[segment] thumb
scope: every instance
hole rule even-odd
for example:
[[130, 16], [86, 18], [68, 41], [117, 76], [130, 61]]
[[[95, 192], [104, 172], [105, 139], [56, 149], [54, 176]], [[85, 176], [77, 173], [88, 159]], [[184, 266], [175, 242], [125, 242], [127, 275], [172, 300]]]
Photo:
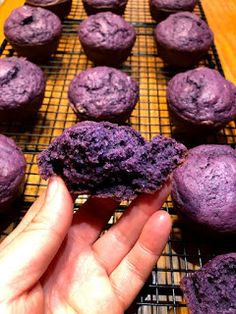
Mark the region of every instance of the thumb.
[[43, 204], [38, 212], [24, 229], [6, 246], [0, 252], [0, 288], [1, 294], [0, 299], [5, 300], [10, 298], [14, 298], [21, 294], [33, 286], [43, 274], [56, 254], [64, 239], [72, 221], [73, 211], [73, 203], [70, 195], [62, 179], [58, 177], [54, 177], [50, 179]]

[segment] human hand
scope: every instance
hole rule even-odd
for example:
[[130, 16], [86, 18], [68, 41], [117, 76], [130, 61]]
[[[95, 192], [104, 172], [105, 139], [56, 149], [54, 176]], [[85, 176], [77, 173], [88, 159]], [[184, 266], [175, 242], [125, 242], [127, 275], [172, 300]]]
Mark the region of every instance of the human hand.
[[127, 309], [145, 282], [152, 268], [162, 251], [168, 238], [171, 226], [171, 221], [169, 216], [166, 212], [159, 210], [170, 191], [170, 184], [166, 185], [158, 192], [153, 195], [144, 195], [137, 198], [128, 208], [116, 224], [111, 227], [103, 236], [99, 237], [102, 230], [113, 213], [117, 205], [112, 199], [106, 199], [90, 198], [80, 209], [77, 213], [73, 215], [73, 203], [70, 195], [62, 180], [54, 176], [50, 181], [47, 191], [34, 203], [18, 226], [0, 245], [0, 313], [27, 314], [49, 313], [58, 314], [94, 314], [98, 313], [111, 314], [121, 314]]

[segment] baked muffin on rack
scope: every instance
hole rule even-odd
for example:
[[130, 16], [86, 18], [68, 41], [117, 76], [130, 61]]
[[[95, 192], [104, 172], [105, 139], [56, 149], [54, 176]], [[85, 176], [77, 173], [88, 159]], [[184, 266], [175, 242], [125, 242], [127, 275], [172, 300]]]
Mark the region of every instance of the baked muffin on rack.
[[4, 27], [4, 32], [7, 39], [18, 54], [34, 61], [43, 61], [48, 59], [53, 52], [57, 49], [62, 29], [61, 21], [55, 14], [48, 10], [38, 7], [33, 7], [24, 5], [26, 6], [19, 7], [12, 11], [12, 12], [5, 22]]
[[181, 281], [181, 287], [184, 293], [185, 299], [186, 297], [188, 307], [192, 314], [201, 314], [205, 313], [210, 314], [232, 314], [236, 313], [236, 291], [235, 287], [236, 277], [236, 253], [229, 253], [222, 255], [218, 255], [206, 264], [199, 270], [185, 277]]
[[107, 121], [121, 123], [128, 119], [138, 100], [139, 96], [139, 90], [138, 85], [135, 80], [134, 80], [126, 74], [114, 68], [102, 66], [104, 67], [95, 67], [82, 72], [74, 78], [70, 84], [68, 94], [71, 106], [80, 119], [86, 120]]
[[102, 12], [109, 11], [115, 14], [119, 15], [123, 15], [126, 7], [127, 3], [128, 0], [83, 0], [83, 4], [86, 12], [88, 16], [89, 15], [96, 14]]
[[196, 4], [197, 0], [150, 0], [150, 11], [152, 18], [158, 22], [162, 20], [167, 18], [170, 14], [177, 13], [183, 11], [188, 11], [192, 12]]
[[6, 211], [11, 209], [12, 204], [21, 194], [23, 190], [24, 179], [25, 175], [26, 163], [25, 158], [21, 150], [17, 146], [15, 142], [10, 138], [0, 134], [0, 166], [1, 170], [0, 175], [0, 212]]
[[199, 68], [175, 75], [168, 83], [167, 92], [167, 99], [169, 107], [173, 117], [173, 120], [184, 127], [195, 128], [204, 130], [209, 129], [218, 129], [223, 127], [230, 121], [236, 117], [236, 87], [230, 82], [225, 79], [218, 71], [205, 67], [199, 67]]
[[35, 117], [43, 101], [46, 81], [43, 72], [39, 67], [23, 58], [11, 57], [0, 59], [0, 122], [8, 123], [11, 122], [16, 123], [14, 122], [20, 123], [31, 120]]
[[176, 209], [188, 226], [197, 231], [219, 236], [228, 235], [236, 235], [236, 150], [227, 145], [207, 144], [209, 145], [201, 145], [189, 150], [188, 157], [184, 163], [179, 168], [174, 171], [173, 178], [172, 196]]
[[39, 159], [40, 174], [46, 179], [56, 174], [61, 176], [65, 181], [70, 192], [77, 194], [91, 194], [100, 197], [112, 197], [118, 200], [133, 200], [138, 194], [145, 193], [153, 193], [160, 188], [167, 180], [171, 173], [185, 158], [187, 152], [185, 147], [172, 139], [159, 136], [154, 137], [150, 142], [146, 140], [135, 130], [127, 126], [120, 126], [106, 122], [83, 121], [67, 129], [57, 138], [52, 142], [48, 148], [40, 154]]
[[49, 10], [56, 14], [56, 15], [62, 19], [68, 15], [70, 13], [72, 5], [72, 0], [26, 0], [26, 2], [25, 4], [36, 7], [41, 7]]
[[163, 61], [170, 65], [178, 67], [190, 67], [198, 63], [207, 53], [213, 42], [213, 33], [204, 21], [194, 14], [189, 12], [182, 12], [178, 13], [172, 14], [166, 19], [158, 24], [155, 30], [155, 37], [159, 54]]
[[89, 60], [93, 62], [97, 65], [118, 66], [127, 59], [131, 51], [136, 39], [136, 33], [134, 27], [123, 19], [122, 17], [117, 15], [110, 12], [103, 12], [93, 15], [92, 15], [82, 22], [79, 26], [78, 34], [83, 48]]

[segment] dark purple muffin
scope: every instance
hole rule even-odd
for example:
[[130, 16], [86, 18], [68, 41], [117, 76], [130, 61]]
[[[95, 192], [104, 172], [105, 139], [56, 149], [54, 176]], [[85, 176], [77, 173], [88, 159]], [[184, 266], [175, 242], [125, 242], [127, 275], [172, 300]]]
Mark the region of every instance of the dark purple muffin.
[[219, 128], [225, 126], [228, 122], [236, 117], [236, 89], [234, 85], [223, 77], [221, 75], [218, 71], [203, 67], [178, 74], [171, 79], [168, 85], [167, 92], [167, 98], [169, 107], [172, 113], [183, 121], [202, 128]]
[[45, 78], [43, 72], [39, 67], [23, 58], [11, 57], [9, 58], [4, 58], [0, 59], [0, 122], [20, 121], [24, 121], [28, 119], [32, 119], [37, 113], [43, 101], [45, 89]]
[[70, 13], [72, 5], [72, 0], [26, 0], [26, 4], [32, 6], [37, 7], [41, 7], [43, 8], [51, 11], [61, 18], [61, 19], [65, 17]]
[[213, 42], [213, 34], [205, 22], [196, 15], [189, 12], [179, 12], [171, 15], [165, 20], [157, 25], [155, 32], [155, 37], [159, 54], [164, 61], [170, 65], [181, 67], [187, 67], [192, 66], [199, 62], [205, 55]]
[[46, 179], [55, 174], [60, 175], [65, 181], [69, 189], [72, 193], [85, 194], [90, 194], [102, 197], [113, 197], [118, 200], [129, 200], [134, 198], [141, 193], [153, 193], [162, 186], [169, 176], [172, 171], [184, 160], [186, 153], [186, 148], [172, 139], [159, 136], [154, 137], [151, 142], [146, 141], [138, 132], [127, 126], [120, 126], [106, 122], [102, 122], [84, 121], [64, 131], [61, 136], [54, 140], [47, 150], [43, 151], [39, 157], [39, 166], [42, 177]]
[[110, 12], [104, 12], [92, 15], [82, 22], [79, 27], [78, 34], [83, 48], [88, 58], [96, 64], [98, 65], [117, 66], [119, 65], [127, 59], [130, 53], [135, 42], [136, 36], [135, 30], [133, 26], [127, 22], [121, 17]]
[[158, 22], [166, 18], [171, 14], [183, 11], [193, 11], [195, 5], [197, 1], [198, 0], [150, 0], [150, 12], [153, 18], [154, 19]]
[[95, 67], [82, 72], [73, 79], [69, 87], [68, 96], [72, 107], [81, 119], [86, 120], [108, 121], [115, 122], [124, 122], [130, 115], [138, 100], [139, 92], [138, 84], [130, 77], [126, 74], [116, 69], [108, 67]]
[[183, 291], [191, 314], [236, 314], [236, 308], [236, 253], [228, 253], [230, 254], [220, 255], [216, 257], [203, 266], [201, 269], [190, 275], [183, 278], [181, 282], [181, 287]]
[[174, 172], [173, 179], [172, 196], [176, 209], [187, 221], [190, 226], [196, 225], [199, 230], [215, 234], [225, 235], [236, 234], [236, 151], [229, 146], [225, 145], [201, 145], [190, 150], [186, 161]]
[[109, 11], [115, 14], [121, 15], [124, 14], [125, 8], [126, 8], [127, 0], [83, 0], [83, 4], [86, 12], [88, 15], [96, 14], [102, 12]]
[[47, 59], [57, 48], [62, 28], [60, 20], [55, 14], [50, 11], [37, 7], [23, 6], [13, 10], [4, 25], [4, 32], [6, 37], [18, 54], [28, 58], [28, 59], [39, 61]]
[[0, 134], [0, 166], [1, 170], [0, 177], [0, 211], [9, 210], [14, 200], [21, 194], [22, 190], [25, 173], [26, 166], [26, 162], [23, 154], [21, 150], [17, 146], [13, 140], [5, 136]]

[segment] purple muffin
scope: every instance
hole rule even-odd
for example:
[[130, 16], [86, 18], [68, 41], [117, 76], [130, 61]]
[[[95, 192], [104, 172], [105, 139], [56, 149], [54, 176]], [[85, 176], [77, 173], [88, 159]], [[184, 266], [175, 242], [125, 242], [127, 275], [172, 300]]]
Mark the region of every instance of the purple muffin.
[[95, 67], [82, 72], [73, 79], [69, 87], [68, 96], [72, 107], [78, 115], [80, 119], [87, 120], [107, 121], [116, 122], [124, 122], [130, 115], [138, 100], [139, 92], [138, 84], [130, 77], [126, 74], [116, 69], [108, 67]]
[[182, 122], [186, 122], [192, 126], [195, 126], [203, 128], [219, 128], [225, 126], [230, 121], [236, 117], [236, 89], [234, 85], [223, 77], [221, 75], [218, 71], [203, 67], [178, 74], [172, 78], [168, 84], [167, 93], [167, 98], [169, 107], [172, 113], [179, 118]]
[[155, 32], [155, 37], [159, 55], [167, 64], [179, 67], [189, 67], [194, 65], [200, 61], [206, 54], [213, 42], [213, 34], [205, 22], [196, 15], [189, 12], [179, 12], [171, 15], [165, 20], [157, 25]]
[[83, 48], [87, 57], [97, 65], [118, 66], [127, 59], [130, 53], [135, 42], [136, 36], [135, 30], [133, 26], [127, 22], [121, 17], [110, 12], [104, 12], [92, 15], [82, 22], [79, 27], [78, 34]]
[[96, 14], [102, 12], [109, 11], [115, 14], [120, 15], [124, 14], [125, 9], [127, 4], [127, 0], [83, 0], [83, 4], [86, 12], [88, 16], [89, 15]]
[[158, 22], [164, 19], [165, 19], [171, 14], [183, 11], [188, 11], [192, 12], [196, 4], [197, 0], [150, 0], [150, 12], [152, 17]]
[[56, 174], [61, 176], [65, 181], [70, 192], [78, 194], [90, 194], [102, 197], [113, 197], [118, 200], [129, 200], [134, 199], [139, 193], [153, 193], [160, 188], [167, 179], [172, 171], [184, 160], [186, 153], [186, 148], [172, 139], [159, 136], [154, 137], [151, 142], [146, 141], [138, 132], [127, 126], [120, 126], [106, 122], [102, 122], [84, 121], [64, 131], [61, 136], [55, 139], [49, 147], [39, 155], [39, 162], [40, 172], [43, 178], [46, 179]]
[[4, 32], [7, 39], [19, 55], [26, 57], [31, 60], [40, 61], [46, 59], [57, 49], [62, 28], [60, 19], [52, 12], [39, 7], [23, 6], [13, 10], [4, 25]]
[[70, 13], [72, 5], [72, 0], [26, 0], [26, 4], [32, 6], [37, 7], [41, 7], [45, 9], [49, 10], [56, 14], [57, 16], [61, 18], [61, 19], [65, 17]]
[[181, 283], [181, 287], [183, 291], [191, 314], [236, 314], [236, 290], [235, 286], [236, 280], [236, 253], [228, 253], [230, 254], [220, 255], [216, 257], [203, 266], [201, 269], [190, 275], [182, 279]]
[[186, 220], [189, 226], [196, 226], [198, 230], [211, 234], [220, 235], [227, 235], [236, 234], [236, 151], [229, 146], [225, 145], [201, 145], [190, 150], [187, 159], [178, 169], [174, 171], [173, 179], [172, 196], [176, 209]]
[[21, 150], [17, 146], [15, 142], [11, 139], [5, 136], [0, 134], [0, 166], [1, 170], [0, 177], [0, 211], [9, 210], [12, 204], [17, 197], [21, 195], [25, 173], [26, 166], [26, 162], [23, 154]]
[[9, 58], [4, 58], [0, 59], [0, 122], [18, 121], [22, 122], [28, 119], [32, 119], [37, 113], [43, 101], [45, 89], [45, 78], [43, 72], [39, 67], [23, 58], [11, 57]]

